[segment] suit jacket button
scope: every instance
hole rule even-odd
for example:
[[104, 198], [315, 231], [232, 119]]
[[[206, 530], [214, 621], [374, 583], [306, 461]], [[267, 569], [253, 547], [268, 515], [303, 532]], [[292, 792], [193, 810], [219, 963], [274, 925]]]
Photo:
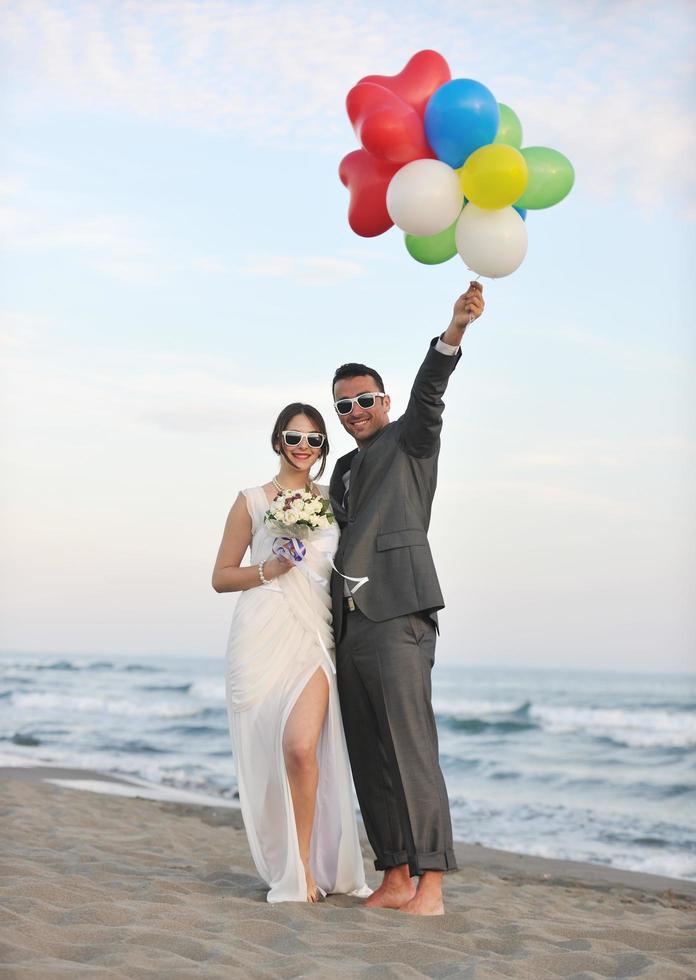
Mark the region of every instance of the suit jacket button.
[[350, 524], [354, 524], [356, 521], [357, 520], [353, 517], [351, 518], [349, 518], [348, 523]]

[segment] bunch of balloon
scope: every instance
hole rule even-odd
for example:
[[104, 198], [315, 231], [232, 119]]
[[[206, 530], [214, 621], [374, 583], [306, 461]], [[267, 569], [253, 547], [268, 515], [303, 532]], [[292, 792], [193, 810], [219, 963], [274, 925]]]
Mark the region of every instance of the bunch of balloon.
[[543, 147], [522, 147], [522, 127], [519, 119], [510, 107], [498, 102], [486, 86], [472, 79], [452, 79], [448, 63], [436, 51], [419, 51], [396, 76], [366, 76], [353, 87], [347, 97], [347, 112], [362, 148], [347, 155], [340, 164], [339, 177], [350, 193], [349, 224], [357, 234], [368, 238], [385, 233], [394, 224], [404, 232], [406, 248], [413, 258], [426, 265], [440, 264], [459, 254], [469, 269], [481, 276], [497, 278], [511, 274], [520, 266], [527, 252], [526, 211], [552, 207], [568, 195], [575, 181], [572, 163], [558, 151]]

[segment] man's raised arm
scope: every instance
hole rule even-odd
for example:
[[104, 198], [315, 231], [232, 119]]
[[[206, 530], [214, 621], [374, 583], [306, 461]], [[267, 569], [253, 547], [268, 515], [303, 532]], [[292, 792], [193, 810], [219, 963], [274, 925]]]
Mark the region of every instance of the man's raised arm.
[[421, 458], [432, 456], [438, 449], [444, 406], [442, 399], [451, 373], [460, 355], [459, 347], [465, 331], [469, 324], [483, 313], [484, 305], [482, 288], [480, 282], [472, 282], [467, 292], [460, 296], [455, 303], [451, 322], [440, 338], [433, 341], [430, 349], [416, 377], [406, 410], [401, 420], [400, 442], [402, 449], [410, 455]]

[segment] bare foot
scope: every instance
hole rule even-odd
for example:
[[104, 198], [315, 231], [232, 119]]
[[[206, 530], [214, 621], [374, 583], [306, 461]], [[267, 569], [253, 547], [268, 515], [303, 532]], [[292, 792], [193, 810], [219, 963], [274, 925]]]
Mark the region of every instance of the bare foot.
[[443, 872], [427, 870], [420, 877], [417, 891], [414, 897], [402, 907], [401, 911], [414, 915], [429, 916], [444, 915], [444, 905], [442, 893], [442, 884]]
[[407, 872], [401, 873], [400, 869], [391, 869], [385, 873], [383, 882], [377, 890], [363, 903], [364, 907], [375, 908], [400, 909], [416, 896], [416, 889]]
[[408, 902], [400, 908], [400, 911], [413, 915], [430, 916], [438, 916], [444, 914], [444, 903], [442, 897], [437, 898], [433, 896], [420, 896], [418, 891], [415, 896]]
[[323, 898], [322, 894], [317, 885], [313, 876], [309, 863], [303, 862], [304, 866], [306, 882], [307, 900], [308, 903], [316, 903], [322, 900]]

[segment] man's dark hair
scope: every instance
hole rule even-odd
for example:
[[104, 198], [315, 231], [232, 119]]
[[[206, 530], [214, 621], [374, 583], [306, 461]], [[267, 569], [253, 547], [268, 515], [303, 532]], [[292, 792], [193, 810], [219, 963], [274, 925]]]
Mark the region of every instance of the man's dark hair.
[[384, 392], [384, 383], [379, 373], [374, 369], [369, 367], [364, 364], [351, 362], [343, 365], [337, 368], [332, 383], [332, 395], [337, 381], [362, 376], [372, 376], [379, 391]]

